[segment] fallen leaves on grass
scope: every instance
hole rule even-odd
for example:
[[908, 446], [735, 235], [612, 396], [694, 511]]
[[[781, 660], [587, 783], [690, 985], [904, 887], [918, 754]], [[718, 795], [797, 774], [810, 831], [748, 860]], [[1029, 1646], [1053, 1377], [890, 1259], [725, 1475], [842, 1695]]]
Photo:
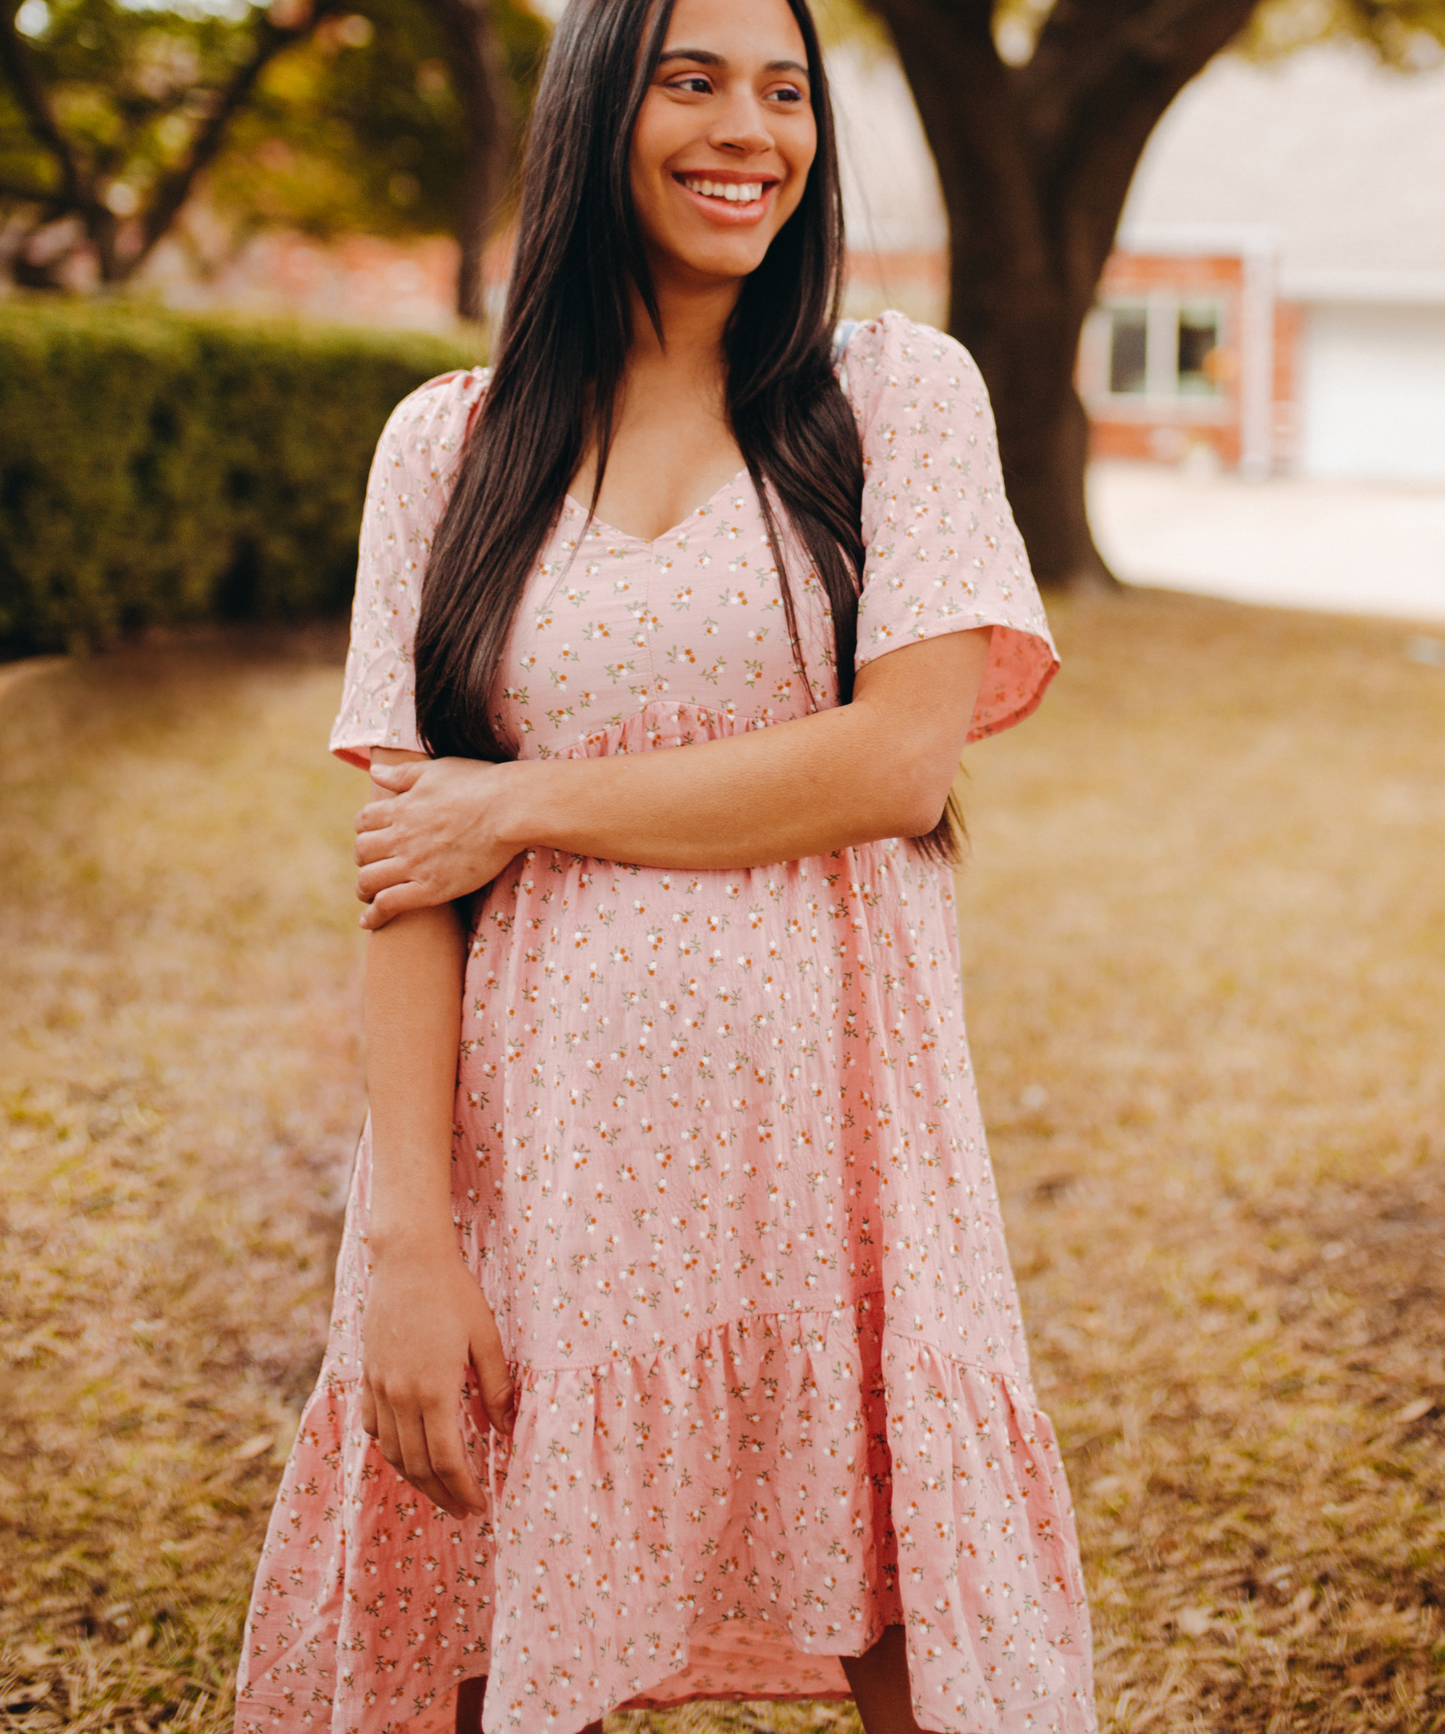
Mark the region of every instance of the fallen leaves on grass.
[[227, 1727], [240, 1626], [277, 1469], [314, 1373], [327, 1311], [338, 1205], [360, 1112], [355, 931], [347, 904], [349, 815], [365, 785], [322, 750], [338, 680], [334, 664], [264, 639], [132, 652], [33, 677], [4, 703], [0, 925], [0, 1133], [0, 1725], [15, 1731]]
[[1031, 724], [976, 752], [968, 798], [976, 851], [964, 878], [963, 923], [971, 1034], [1041, 1393], [1065, 1441], [1091, 1585], [1104, 1727], [1252, 1734], [1445, 1727], [1445, 1265], [1445, 782], [1445, 678], [1406, 659], [1399, 628], [1140, 595], [1069, 609], [1062, 618], [1066, 677]]
[[[1120, 1734], [1426, 1734], [1445, 1725], [1445, 1286], [1445, 969], [1445, 677], [1405, 655], [1400, 629], [1148, 594], [1056, 606], [1066, 670], [1036, 719], [976, 751], [964, 790], [974, 845], [961, 896], [970, 1028], [1042, 1397], [1066, 1447], [1091, 1585], [1104, 1727]], [[277, 644], [141, 651], [35, 678], [6, 710], [0, 916], [5, 1266], [0, 1273], [0, 1728], [26, 1733], [221, 1729], [259, 1535], [324, 1332], [339, 1193], [361, 1107], [348, 840], [361, 780], [322, 758], [337, 672]], [[613, 1716], [613, 1734], [857, 1732], [851, 1705], [710, 1704]]]

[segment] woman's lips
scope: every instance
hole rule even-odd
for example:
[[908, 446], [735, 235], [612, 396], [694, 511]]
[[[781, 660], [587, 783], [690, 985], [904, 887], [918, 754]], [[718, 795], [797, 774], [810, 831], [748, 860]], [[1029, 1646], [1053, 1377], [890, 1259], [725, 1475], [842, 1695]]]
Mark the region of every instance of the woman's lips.
[[776, 178], [761, 176], [739, 180], [723, 180], [712, 176], [675, 174], [673, 178], [695, 206], [711, 221], [728, 226], [747, 225], [761, 220], [769, 209], [771, 197], [780, 183]]

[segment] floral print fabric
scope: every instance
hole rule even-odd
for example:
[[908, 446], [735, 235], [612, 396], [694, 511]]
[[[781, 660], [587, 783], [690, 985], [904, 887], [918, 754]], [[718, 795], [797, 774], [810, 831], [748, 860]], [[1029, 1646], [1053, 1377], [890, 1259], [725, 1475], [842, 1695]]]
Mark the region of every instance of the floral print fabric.
[[[338, 1268], [332, 1337], [278, 1496], [248, 1621], [237, 1714], [241, 1734], [314, 1726], [366, 1734], [448, 1729], [456, 1681], [486, 1673], [485, 1734], [573, 1733], [611, 1708], [707, 1697], [846, 1697], [839, 1656], [861, 1654], [891, 1622], [905, 1625], [917, 1721], [947, 1734], [1087, 1734], [1094, 1728], [1087, 1619], [1065, 1478], [1051, 1428], [1036, 1403], [966, 1046], [951, 874], [902, 840], [746, 871], [670, 872], [528, 849], [479, 900], [469, 943], [452, 1167], [459, 1249], [489, 1298], [519, 1382], [518, 1422], [510, 1443], [487, 1433], [469, 1396], [461, 1420], [488, 1508], [464, 1523], [435, 1509], [392, 1471], [360, 1428], [359, 1355], [368, 1277], [369, 1139], [363, 1134]], [[772, 725], [837, 700], [826, 600], [796, 539], [783, 532], [808, 679], [797, 670], [760, 507], [745, 473], [655, 542], [616, 532], [568, 500], [520, 610], [495, 698], [498, 720], [523, 757], [655, 751]], [[891, 313], [852, 335], [842, 376], [864, 440], [866, 561], [858, 665], [911, 641], [986, 624], [995, 629], [973, 737], [1028, 715], [1057, 661], [1003, 493], [987, 395], [972, 360], [950, 339]], [[485, 376], [468, 372], [433, 381], [399, 406], [381, 439], [368, 493], [351, 649], [332, 749], [362, 765], [377, 744], [417, 749], [410, 654], [428, 549]]]

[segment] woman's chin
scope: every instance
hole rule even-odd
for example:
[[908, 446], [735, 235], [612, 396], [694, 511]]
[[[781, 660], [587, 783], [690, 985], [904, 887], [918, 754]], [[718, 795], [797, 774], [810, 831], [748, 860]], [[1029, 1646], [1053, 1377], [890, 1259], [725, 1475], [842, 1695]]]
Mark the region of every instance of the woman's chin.
[[685, 283], [701, 287], [739, 281], [755, 272], [765, 256], [771, 236], [738, 233], [725, 237], [710, 238], [701, 244], [688, 244], [652, 250], [654, 280], [670, 279], [681, 286]]

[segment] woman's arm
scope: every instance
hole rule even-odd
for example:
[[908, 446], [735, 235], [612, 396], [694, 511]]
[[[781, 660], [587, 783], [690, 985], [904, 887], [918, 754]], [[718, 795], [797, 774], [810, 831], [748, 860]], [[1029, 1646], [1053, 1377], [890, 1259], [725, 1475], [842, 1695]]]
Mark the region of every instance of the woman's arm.
[[925, 835], [937, 823], [951, 788], [988, 658], [990, 627], [899, 647], [862, 668], [851, 703], [753, 732], [672, 751], [494, 765], [449, 758], [387, 777], [399, 799], [371, 804], [358, 818], [358, 894], [369, 905], [361, 924], [378, 929], [399, 913], [465, 894], [490, 881], [522, 847], [546, 846], [611, 860], [682, 869], [742, 868], [791, 860], [885, 837]]
[[[480, 1491], [463, 1450], [458, 1419], [462, 1386], [474, 1366], [491, 1425], [510, 1432], [512, 1392], [504, 1353], [490, 1308], [459, 1254], [451, 1200], [452, 1133], [462, 1004], [465, 937], [453, 903], [407, 911], [367, 941], [365, 1003], [372, 1160], [369, 1248], [373, 1269], [363, 1328], [363, 1426], [378, 1440], [383, 1456], [420, 1491], [456, 1517], [481, 1507]], [[420, 759], [420, 755], [373, 748], [376, 765]]]

